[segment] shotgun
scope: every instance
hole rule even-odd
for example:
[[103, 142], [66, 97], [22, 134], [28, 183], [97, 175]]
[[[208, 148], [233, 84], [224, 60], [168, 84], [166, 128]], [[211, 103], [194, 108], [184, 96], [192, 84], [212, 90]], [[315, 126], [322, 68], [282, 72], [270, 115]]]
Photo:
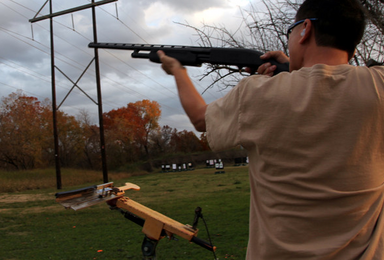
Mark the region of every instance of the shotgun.
[[139, 58], [148, 59], [153, 62], [157, 63], [161, 63], [157, 53], [158, 50], [163, 50], [165, 54], [178, 60], [183, 66], [200, 66], [204, 63], [208, 63], [214, 65], [218, 65], [237, 66], [240, 72], [242, 68], [250, 68], [252, 75], [256, 72], [259, 66], [267, 62], [277, 66], [277, 68], [274, 73], [275, 75], [284, 71], [289, 71], [289, 63], [278, 63], [275, 59], [263, 60], [259, 58], [263, 53], [252, 49], [217, 47], [203, 47], [191, 46], [169, 45], [137, 44], [125, 43], [97, 43], [91, 42], [87, 47], [94, 48], [115, 49], [126, 50], [130, 50], [134, 51], [131, 55], [132, 58]]

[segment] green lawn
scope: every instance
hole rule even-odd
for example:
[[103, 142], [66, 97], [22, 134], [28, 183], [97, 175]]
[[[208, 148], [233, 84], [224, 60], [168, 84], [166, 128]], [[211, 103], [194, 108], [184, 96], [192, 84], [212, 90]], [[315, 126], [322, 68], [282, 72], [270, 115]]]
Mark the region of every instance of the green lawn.
[[[142, 259], [141, 246], [144, 236], [141, 231], [141, 227], [126, 219], [118, 211], [111, 211], [105, 203], [78, 211], [66, 210], [54, 200], [54, 195], [57, 191], [53, 188], [7, 193], [0, 193], [0, 259], [14, 260], [29, 259]], [[225, 174], [215, 174], [215, 169], [200, 169], [186, 172], [168, 173], [158, 173], [132, 177], [126, 179], [115, 181], [115, 186], [121, 186], [126, 182], [135, 183], [141, 187], [141, 191], [128, 191], [126, 195], [136, 201], [184, 224], [192, 224], [196, 207], [200, 205], [214, 244], [217, 248], [216, 254], [218, 259], [244, 259], [246, 250], [248, 236], [249, 190], [247, 167], [225, 167]], [[193, 244], [181, 238], [177, 241], [164, 239], [159, 242], [157, 249], [157, 260], [174, 259], [214, 259], [212, 252]], [[200, 229], [198, 237], [207, 240], [207, 234], [203, 223], [200, 219], [198, 228]], [[64, 187], [63, 190], [70, 190], [78, 187]], [[81, 186], [85, 187], [91, 185], [88, 183]]]

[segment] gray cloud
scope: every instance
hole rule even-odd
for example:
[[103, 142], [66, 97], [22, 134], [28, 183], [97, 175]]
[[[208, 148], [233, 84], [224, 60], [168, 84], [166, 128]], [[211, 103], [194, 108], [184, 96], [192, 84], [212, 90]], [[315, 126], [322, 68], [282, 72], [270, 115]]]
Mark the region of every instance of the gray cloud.
[[[43, 21], [33, 24], [33, 41], [31, 25], [28, 21], [43, 4], [46, 0], [16, 0], [7, 2], [0, 9], [0, 96], [6, 96], [18, 89], [24, 90], [26, 94], [42, 99], [51, 97], [49, 42], [49, 21]], [[161, 1], [145, 0], [133, 1], [121, 0], [117, 2], [119, 19], [117, 21], [115, 5], [109, 4], [97, 9], [98, 40], [110, 42], [153, 43], [162, 43], [190, 45], [194, 43], [194, 31], [173, 22], [190, 22], [199, 25], [200, 21], [195, 20], [194, 13], [211, 8], [222, 8], [228, 10], [227, 1], [219, 0], [190, 1], [184, 0], [165, 0]], [[161, 123], [180, 129], [194, 130], [180, 106], [173, 79], [162, 71], [159, 64], [153, 64], [146, 60], [131, 59], [129, 51], [111, 51], [99, 50], [100, 55], [104, 111], [119, 108], [129, 103], [144, 99], [156, 100], [162, 107], [162, 116]], [[72, 23], [72, 17], [68, 15], [54, 19], [56, 65], [75, 82], [93, 58], [93, 49], [87, 48], [88, 42], [93, 41], [90, 11], [82, 11], [73, 14], [74, 29]], [[81, 109], [86, 109], [97, 122], [97, 106], [79, 90], [75, 88], [61, 108], [70, 115], [77, 115]], [[96, 100], [94, 64], [92, 64], [79, 83], [80, 87]], [[56, 69], [57, 83], [57, 98], [59, 104], [73, 85]], [[68, 0], [66, 1], [54, 1], [54, 11], [90, 3], [86, 0]], [[148, 9], [156, 3], [160, 3], [172, 13], [157, 14], [158, 18], [148, 17]], [[216, 88], [203, 95], [208, 102], [222, 96]], [[195, 81], [202, 70], [189, 68], [189, 71]], [[197, 87], [201, 93], [208, 82], [197, 83]], [[47, 7], [42, 10], [42, 14], [47, 14]]]
[[144, 9], [148, 8], [149, 6], [157, 2], [159, 2], [165, 5], [167, 5], [177, 12], [188, 13], [193, 13], [198, 11], [202, 11], [209, 8], [216, 7], [223, 7], [227, 6], [227, 2], [222, 0], [196, 0], [192, 1], [188, 0], [164, 0], [160, 1], [146, 0], [139, 0], [141, 1], [136, 1], [135, 0], [134, 5], [138, 5], [142, 7]]

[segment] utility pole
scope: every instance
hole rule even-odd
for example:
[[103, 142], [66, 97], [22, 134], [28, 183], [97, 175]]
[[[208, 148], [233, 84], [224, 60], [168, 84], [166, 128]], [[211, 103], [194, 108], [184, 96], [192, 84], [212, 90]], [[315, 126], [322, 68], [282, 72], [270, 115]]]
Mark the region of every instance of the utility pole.
[[[55, 60], [54, 37], [53, 18], [59, 16], [79, 11], [91, 8], [92, 9], [93, 31], [94, 42], [97, 42], [96, 12], [96, 6], [118, 1], [119, 0], [104, 0], [96, 2], [94, 0], [89, 4], [53, 13], [52, 2], [54, 0], [47, 0], [37, 13], [35, 17], [29, 20], [32, 23], [48, 19], [50, 20], [50, 36], [51, 58], [51, 77], [52, 99], [53, 123], [53, 129], [55, 153], [56, 176], [57, 182], [57, 189], [62, 189], [61, 175], [59, 137], [57, 126], [57, 112], [59, 108], [56, 101], [55, 69], [57, 69], [74, 84], [70, 92], [76, 87], [80, 89], [84, 94], [85, 92], [76, 84], [80, 79], [89, 67], [90, 63], [76, 83], [69, 79], [55, 64]], [[107, 169], [105, 145], [104, 130], [103, 118], [102, 97], [100, 76], [100, 72], [98, 50], [96, 47], [94, 50], [94, 57], [91, 63], [95, 61], [96, 77], [96, 84], [98, 97], [96, 102], [86, 94], [85, 95], [91, 99], [98, 107], [100, 136], [100, 147], [102, 160], [103, 180], [106, 184], [108, 181], [108, 173]], [[50, 14], [37, 17], [49, 1]], [[65, 101], [69, 94], [69, 92], [67, 95], [61, 104]]]
[[[99, 119], [100, 141], [100, 145], [102, 162], [103, 174], [103, 179], [104, 183], [108, 183], [108, 174], [107, 169], [106, 154], [105, 147], [104, 128], [103, 117], [102, 96], [101, 87], [100, 70], [99, 61], [98, 48], [94, 48], [95, 65], [96, 73], [96, 81], [97, 89], [98, 103]], [[93, 27], [93, 32], [94, 42], [98, 42], [97, 36], [96, 17], [96, 13], [95, 6], [92, 7]], [[92, 0], [92, 3], [94, 3], [94, 0]]]

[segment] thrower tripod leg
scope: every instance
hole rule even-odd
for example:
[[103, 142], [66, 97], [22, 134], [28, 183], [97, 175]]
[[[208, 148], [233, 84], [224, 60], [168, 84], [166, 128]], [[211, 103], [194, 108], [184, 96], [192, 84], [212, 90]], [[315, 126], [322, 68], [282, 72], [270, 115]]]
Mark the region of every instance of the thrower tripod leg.
[[156, 255], [156, 247], [158, 243], [158, 240], [153, 240], [145, 236], [142, 245], [143, 260], [157, 260]]

